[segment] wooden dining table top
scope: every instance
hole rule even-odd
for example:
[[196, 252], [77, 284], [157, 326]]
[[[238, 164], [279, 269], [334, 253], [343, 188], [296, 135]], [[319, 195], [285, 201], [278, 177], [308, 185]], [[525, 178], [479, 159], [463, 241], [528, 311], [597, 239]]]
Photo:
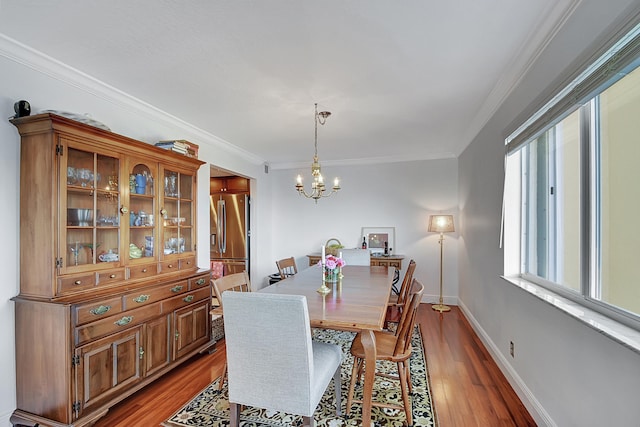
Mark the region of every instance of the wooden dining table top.
[[292, 276], [262, 289], [258, 292], [280, 294], [306, 295], [311, 326], [338, 330], [359, 331], [364, 329], [379, 330], [383, 329], [386, 310], [394, 276], [394, 268], [389, 268], [382, 266], [347, 266], [342, 267], [342, 278], [336, 283], [326, 283], [331, 292], [323, 296], [316, 291], [322, 286], [322, 270], [320, 266], [313, 266], [303, 270]]

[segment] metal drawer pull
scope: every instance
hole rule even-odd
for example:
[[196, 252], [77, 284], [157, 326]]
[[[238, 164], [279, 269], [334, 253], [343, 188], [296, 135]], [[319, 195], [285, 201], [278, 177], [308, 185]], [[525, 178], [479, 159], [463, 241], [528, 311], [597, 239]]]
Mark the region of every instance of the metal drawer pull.
[[81, 285], [82, 281], [81, 280], [77, 280], [73, 283], [76, 285]]
[[147, 301], [150, 297], [150, 295], [146, 295], [142, 294], [144, 295], [140, 295], [132, 300], [135, 302], [138, 303], [143, 303]]
[[119, 326], [124, 326], [128, 324], [133, 320], [133, 316], [126, 316], [115, 322], [113, 323]]
[[143, 359], [144, 351], [143, 347], [139, 347], [139, 359], [141, 360]]
[[183, 298], [183, 301], [188, 303], [192, 301], [193, 301], [194, 297], [193, 295], [188, 295], [187, 297]]
[[101, 305], [89, 311], [92, 315], [96, 315], [96, 316], [105, 314], [106, 313], [111, 309], [111, 306], [105, 305]]
[[171, 289], [172, 292], [177, 293], [181, 291], [182, 291], [183, 287], [182, 285], [178, 285], [172, 288]]
[[196, 281], [196, 284], [200, 286], [205, 284], [206, 282], [207, 281], [203, 278], [201, 278]]
[[112, 279], [115, 278], [116, 278], [116, 274], [112, 274], [108, 277]]
[[168, 264], [168, 268], [173, 268], [173, 265], [172, 264]]
[[142, 273], [146, 273], [147, 271], [147, 270], [145, 267], [143, 270], [142, 268]]

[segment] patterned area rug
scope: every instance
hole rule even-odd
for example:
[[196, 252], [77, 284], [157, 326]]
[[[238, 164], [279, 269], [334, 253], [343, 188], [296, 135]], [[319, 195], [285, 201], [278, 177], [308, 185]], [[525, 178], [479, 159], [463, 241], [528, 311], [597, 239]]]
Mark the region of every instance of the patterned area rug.
[[[342, 417], [336, 417], [332, 381], [327, 389], [314, 415], [317, 427], [361, 426], [361, 404], [353, 404], [351, 412], [348, 416], [344, 416], [353, 360], [349, 349], [355, 333], [316, 329], [312, 332], [314, 340], [342, 345], [344, 357], [342, 364]], [[164, 423], [164, 427], [210, 426], [229, 426], [229, 406], [226, 385], [222, 391], [218, 391], [219, 378], [202, 391]], [[416, 326], [412, 339], [413, 352], [410, 361], [410, 368], [413, 390], [411, 398], [412, 404], [414, 426], [422, 426], [437, 427], [437, 422], [431, 400], [426, 363], [420, 330]], [[245, 407], [241, 414], [241, 427], [285, 427], [302, 425], [302, 417], [251, 407]], [[373, 400], [401, 403], [399, 381], [376, 377], [373, 394]], [[390, 427], [407, 425], [404, 411], [372, 407], [372, 425]], [[391, 373], [397, 373], [396, 364], [380, 361], [376, 369]], [[356, 398], [362, 398], [362, 387], [357, 386], [355, 392]]]

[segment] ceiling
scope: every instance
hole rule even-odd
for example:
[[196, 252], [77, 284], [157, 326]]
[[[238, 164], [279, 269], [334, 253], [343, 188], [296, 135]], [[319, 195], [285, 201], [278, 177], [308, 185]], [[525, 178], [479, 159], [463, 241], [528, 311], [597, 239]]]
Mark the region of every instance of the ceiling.
[[311, 162], [314, 139], [314, 103], [333, 114], [318, 130], [318, 153], [323, 164], [448, 158], [459, 155], [511, 90], [569, 12], [572, 0], [467, 0], [445, 1], [419, 0], [326, 0], [322, 2], [294, 0], [247, 1], [93, 0], [0, 0], [0, 33], [45, 54], [249, 152], [278, 168]]

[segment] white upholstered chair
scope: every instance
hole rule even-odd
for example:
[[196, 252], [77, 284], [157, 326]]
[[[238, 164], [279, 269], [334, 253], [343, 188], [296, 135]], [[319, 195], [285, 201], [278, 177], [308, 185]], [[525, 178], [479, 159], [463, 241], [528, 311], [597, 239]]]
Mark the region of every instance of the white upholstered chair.
[[370, 254], [369, 250], [365, 249], [342, 249], [342, 259], [345, 261], [346, 265], [350, 265], [355, 266], [355, 265], [366, 266], [370, 266]]
[[231, 426], [239, 426], [241, 404], [303, 416], [305, 426], [313, 426], [313, 414], [332, 377], [334, 382], [337, 411], [340, 416], [341, 398], [340, 370], [342, 354], [340, 346], [312, 341], [306, 297], [298, 295], [281, 295], [262, 293], [226, 292], [222, 294], [228, 371], [228, 383]]

